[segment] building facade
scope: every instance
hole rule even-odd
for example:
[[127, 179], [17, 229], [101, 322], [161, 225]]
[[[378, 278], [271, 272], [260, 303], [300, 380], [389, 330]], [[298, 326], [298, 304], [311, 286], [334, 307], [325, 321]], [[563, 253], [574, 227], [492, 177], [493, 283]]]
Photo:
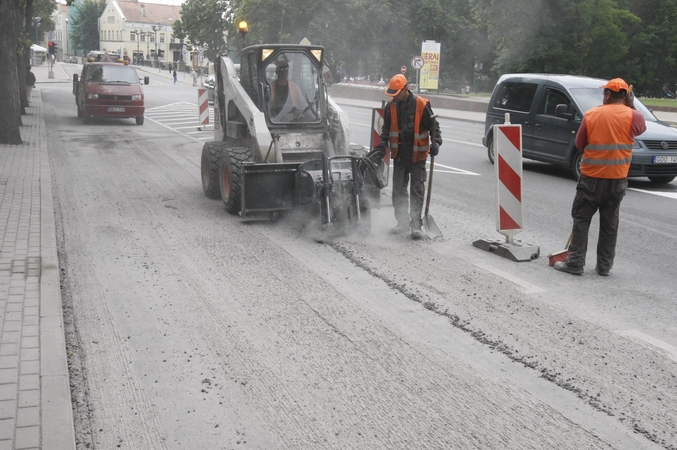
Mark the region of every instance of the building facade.
[[110, 0], [99, 20], [100, 50], [126, 58], [131, 62], [141, 63], [151, 60], [155, 67], [159, 64], [163, 66], [183, 60], [184, 47], [182, 42], [173, 38], [173, 22], [180, 18], [180, 6], [146, 3], [136, 1]]

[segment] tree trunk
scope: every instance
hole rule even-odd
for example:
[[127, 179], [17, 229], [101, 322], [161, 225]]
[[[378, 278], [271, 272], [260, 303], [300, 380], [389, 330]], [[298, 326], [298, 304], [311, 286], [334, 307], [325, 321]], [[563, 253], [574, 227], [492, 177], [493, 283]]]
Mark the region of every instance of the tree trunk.
[[0, 0], [0, 48], [0, 97], [4, 100], [3, 105], [0, 109], [0, 144], [12, 144], [17, 145], [22, 143], [20, 128], [21, 123], [19, 85], [17, 70], [17, 56], [18, 38], [24, 9], [19, 6], [19, 0]]
[[[20, 91], [21, 107], [21, 115], [27, 114], [25, 108], [29, 106], [29, 100], [26, 94], [26, 66], [32, 65], [30, 58], [31, 52], [29, 48], [25, 54], [18, 58], [17, 71]], [[26, 33], [31, 34], [33, 17], [33, 0], [27, 0], [25, 11], [25, 23], [24, 25]]]

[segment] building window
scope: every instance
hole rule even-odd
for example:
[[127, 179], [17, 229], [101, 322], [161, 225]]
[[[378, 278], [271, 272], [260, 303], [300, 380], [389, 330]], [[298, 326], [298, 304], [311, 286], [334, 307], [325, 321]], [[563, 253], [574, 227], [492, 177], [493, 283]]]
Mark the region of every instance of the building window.
[[150, 41], [151, 43], [155, 42], [155, 38], [154, 34], [151, 34], [150, 37]]
[[113, 16], [108, 16], [108, 18], [107, 19], [109, 24], [114, 24], [115, 22], [115, 17]]
[[145, 34], [141, 34], [140, 36], [140, 40], [141, 42], [145, 42], [145, 38], [146, 36]]
[[165, 41], [165, 36], [162, 32], [160, 35], [160, 39], [159, 41], [160, 43], [164, 43]]
[[137, 41], [136, 40], [136, 34], [130, 32], [130, 40], [133, 42]]

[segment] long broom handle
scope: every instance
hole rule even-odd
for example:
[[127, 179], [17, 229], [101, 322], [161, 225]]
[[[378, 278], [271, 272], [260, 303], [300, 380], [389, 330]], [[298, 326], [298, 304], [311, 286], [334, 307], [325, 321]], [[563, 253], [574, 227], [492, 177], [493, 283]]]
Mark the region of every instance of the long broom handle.
[[[428, 185], [427, 195], [425, 209], [424, 217], [428, 216], [431, 197], [432, 186], [434, 169], [434, 161], [435, 157], [431, 155], [430, 170]], [[431, 118], [432, 121], [430, 129], [430, 146], [434, 145], [435, 141], [436, 135], [437, 122], [436, 121], [437, 115], [432, 115]]]

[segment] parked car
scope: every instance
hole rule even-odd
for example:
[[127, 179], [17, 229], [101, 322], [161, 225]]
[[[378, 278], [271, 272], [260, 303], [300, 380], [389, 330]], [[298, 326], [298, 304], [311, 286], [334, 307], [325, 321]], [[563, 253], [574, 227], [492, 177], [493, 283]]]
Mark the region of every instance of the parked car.
[[[522, 124], [522, 157], [571, 168], [576, 179], [580, 176], [582, 153], [575, 146], [575, 136], [586, 110], [602, 104], [603, 86], [608, 81], [603, 79], [566, 75], [530, 74], [506, 74], [501, 77], [495, 87], [487, 111], [483, 144], [487, 147], [489, 160], [494, 163], [493, 125], [504, 123], [505, 113], [509, 113], [511, 124]], [[677, 175], [677, 130], [662, 122], [639, 100], [635, 99], [635, 108], [644, 115], [648, 131], [636, 137], [633, 147], [633, 154], [629, 177], [647, 177], [654, 183], [670, 183]]]
[[69, 63], [78, 63], [77, 57], [73, 56], [69, 56], [71, 57], [68, 57], [66, 62]]
[[[144, 95], [139, 77], [136, 69], [132, 66], [108, 62], [100, 63], [84, 63], [81, 75], [73, 74], [73, 91], [77, 108], [78, 117], [86, 124], [90, 123], [92, 117], [135, 118], [137, 125], [142, 125], [144, 121]], [[143, 81], [145, 85], [149, 85], [149, 77], [144, 77]]]
[[203, 86], [207, 88], [208, 97], [208, 101], [209, 103], [213, 103], [214, 102], [215, 80], [215, 76], [213, 75], [209, 75], [203, 83]]

